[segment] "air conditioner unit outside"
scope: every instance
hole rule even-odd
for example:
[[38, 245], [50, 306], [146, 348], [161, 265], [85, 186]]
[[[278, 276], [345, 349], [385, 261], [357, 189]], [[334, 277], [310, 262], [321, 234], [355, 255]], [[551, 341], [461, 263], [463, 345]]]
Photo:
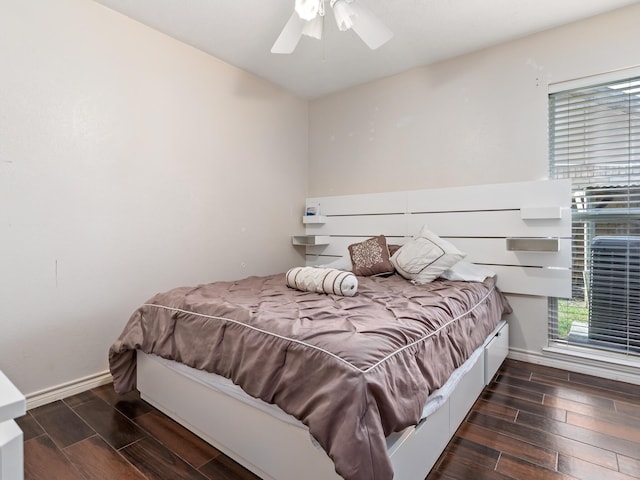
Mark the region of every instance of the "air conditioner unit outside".
[[627, 348], [640, 352], [640, 236], [597, 236], [592, 240], [591, 247], [589, 307], [589, 340], [595, 344], [614, 349]]

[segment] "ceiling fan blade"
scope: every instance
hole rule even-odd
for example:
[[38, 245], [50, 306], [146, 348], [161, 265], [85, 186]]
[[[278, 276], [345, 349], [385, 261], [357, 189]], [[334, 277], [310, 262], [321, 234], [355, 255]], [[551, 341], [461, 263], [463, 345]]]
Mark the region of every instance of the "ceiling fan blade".
[[271, 49], [271, 53], [282, 54], [289, 54], [294, 51], [302, 35], [304, 27], [306, 22], [300, 18], [296, 12], [294, 12], [284, 27], [279, 36], [276, 40]]
[[313, 19], [309, 21], [305, 21], [304, 24], [302, 34], [317, 39], [321, 39], [323, 31], [323, 22], [324, 16], [318, 16]]
[[376, 17], [372, 11], [355, 0], [353, 0], [349, 5], [355, 14], [352, 28], [355, 32], [364, 42], [367, 46], [373, 50], [378, 48], [390, 40], [394, 36], [393, 32]]

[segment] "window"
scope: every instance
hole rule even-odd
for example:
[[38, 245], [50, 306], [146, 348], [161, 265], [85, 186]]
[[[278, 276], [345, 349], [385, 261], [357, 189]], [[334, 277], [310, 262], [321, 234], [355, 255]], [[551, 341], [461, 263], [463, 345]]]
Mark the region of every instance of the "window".
[[552, 345], [576, 345], [629, 355], [640, 356], [640, 74], [632, 78], [589, 85], [551, 92], [549, 100], [550, 178], [572, 180], [573, 197], [572, 208], [572, 299], [549, 299], [549, 338]]

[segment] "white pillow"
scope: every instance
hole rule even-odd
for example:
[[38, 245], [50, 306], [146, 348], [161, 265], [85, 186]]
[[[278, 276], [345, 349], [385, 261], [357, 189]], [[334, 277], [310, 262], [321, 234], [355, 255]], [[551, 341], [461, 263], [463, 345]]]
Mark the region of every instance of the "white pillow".
[[443, 278], [454, 281], [483, 282], [486, 278], [495, 276], [495, 272], [486, 267], [461, 260], [440, 275]]
[[417, 236], [407, 242], [391, 257], [391, 261], [399, 274], [415, 283], [429, 283], [439, 276], [446, 270], [462, 259], [466, 255], [449, 242], [439, 237], [427, 229], [426, 224]]
[[331, 294], [351, 297], [357, 293], [358, 281], [356, 276], [351, 272], [328, 268], [302, 267], [295, 267], [286, 272], [286, 286], [302, 291]]

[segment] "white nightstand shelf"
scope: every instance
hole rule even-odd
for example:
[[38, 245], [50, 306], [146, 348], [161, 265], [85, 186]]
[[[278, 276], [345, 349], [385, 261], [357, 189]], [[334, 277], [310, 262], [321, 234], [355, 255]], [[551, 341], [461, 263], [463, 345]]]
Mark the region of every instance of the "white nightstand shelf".
[[292, 241], [293, 245], [309, 246], [326, 245], [330, 244], [330, 236], [310, 235], [301, 235], [299, 236], [292, 236]]
[[24, 478], [23, 467], [23, 434], [14, 419], [25, 415], [26, 411], [26, 402], [25, 397], [21, 393], [1, 371], [0, 374], [0, 480], [21, 480]]
[[0, 370], [0, 423], [5, 421], [14, 419], [25, 415], [26, 411], [26, 401], [24, 396]]
[[322, 224], [326, 223], [327, 219], [327, 217], [326, 216], [318, 215], [306, 215], [302, 217], [302, 219], [304, 224]]

